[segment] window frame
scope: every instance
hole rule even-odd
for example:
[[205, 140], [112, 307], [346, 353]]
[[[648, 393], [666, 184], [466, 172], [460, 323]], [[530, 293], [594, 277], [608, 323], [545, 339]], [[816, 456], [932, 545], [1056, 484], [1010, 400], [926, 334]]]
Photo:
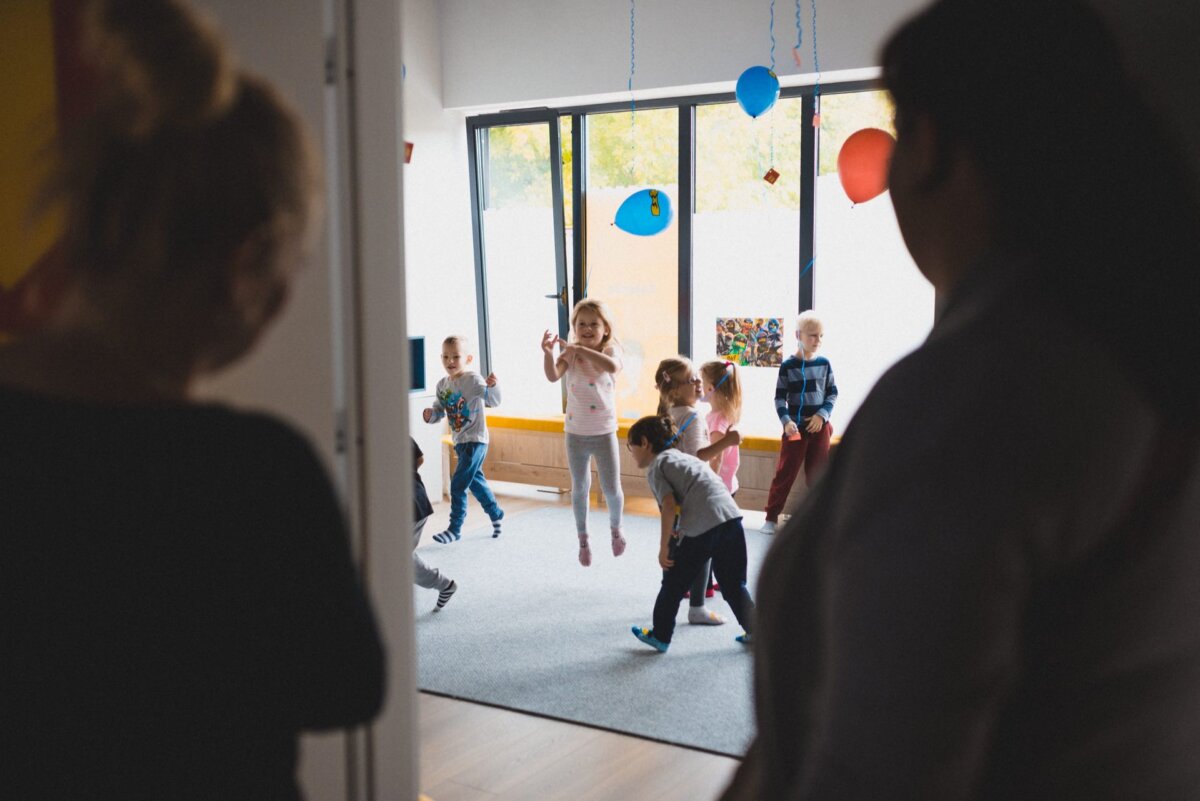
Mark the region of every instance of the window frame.
[[[551, 129], [551, 151], [557, 276], [559, 291], [570, 286], [570, 305], [559, 302], [559, 336], [567, 336], [570, 306], [582, 299], [587, 284], [586, 177], [587, 119], [589, 115], [626, 111], [632, 106], [627, 101], [552, 107], [540, 107], [474, 115], [467, 118], [469, 173], [470, 177], [480, 358], [485, 371], [491, 367], [491, 343], [486, 293], [486, 266], [484, 262], [481, 200], [486, 190], [478, 161], [480, 133], [493, 126], [548, 122]], [[690, 358], [693, 354], [692, 330], [693, 248], [692, 218], [695, 212], [695, 108], [704, 105], [736, 102], [736, 94], [729, 92], [637, 100], [636, 109], [678, 109], [679, 196], [676, 200], [678, 220], [678, 352]], [[815, 210], [819, 139], [817, 127], [804, 124], [801, 134], [800, 223], [796, 314], [813, 308], [816, 270]], [[802, 119], [810, 120], [820, 111], [819, 96], [881, 90], [881, 81], [872, 79], [821, 85], [811, 85], [781, 88], [780, 98], [802, 98]], [[572, 124], [572, 199], [573, 255], [570, 281], [566, 283], [565, 222], [560, 119], [570, 115]]]

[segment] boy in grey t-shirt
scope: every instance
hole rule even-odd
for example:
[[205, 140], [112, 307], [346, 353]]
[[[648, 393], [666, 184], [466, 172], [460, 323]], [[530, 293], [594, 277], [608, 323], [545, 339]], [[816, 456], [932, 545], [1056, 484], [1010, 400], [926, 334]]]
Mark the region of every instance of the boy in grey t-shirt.
[[500, 388], [494, 373], [484, 378], [466, 368], [473, 362], [473, 355], [467, 352], [467, 337], [452, 334], [443, 341], [442, 362], [447, 374], [436, 386], [436, 396], [432, 406], [423, 410], [423, 419], [430, 424], [447, 417], [458, 462], [450, 486], [451, 512], [447, 530], [434, 535], [433, 539], [442, 545], [458, 541], [465, 518], [468, 491], [477, 498], [492, 522], [494, 538], [500, 536], [503, 513], [483, 473], [483, 465], [489, 442], [485, 408], [498, 406], [500, 402]]
[[[646, 470], [647, 480], [659, 504], [662, 522], [659, 561], [665, 572], [653, 613], [653, 628], [632, 627], [634, 637], [664, 653], [669, 647], [679, 606], [692, 581], [710, 558], [723, 596], [746, 633], [735, 638], [740, 643], [751, 644], [754, 604], [747, 587], [747, 555], [741, 513], [724, 484], [705, 462], [671, 447], [677, 436], [675, 425], [669, 417], [648, 416], [638, 420], [629, 430], [627, 445], [638, 467]], [[677, 547], [672, 555], [671, 544], [677, 506], [679, 515]]]

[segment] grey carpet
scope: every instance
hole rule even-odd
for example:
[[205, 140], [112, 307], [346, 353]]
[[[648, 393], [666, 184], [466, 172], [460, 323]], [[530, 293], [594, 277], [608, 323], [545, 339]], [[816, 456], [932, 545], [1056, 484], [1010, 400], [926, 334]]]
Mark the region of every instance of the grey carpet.
[[[423, 690], [736, 756], [743, 756], [752, 734], [751, 652], [733, 639], [742, 632], [719, 593], [706, 603], [730, 621], [722, 626], [688, 626], [684, 600], [669, 652], [660, 655], [631, 636], [631, 625], [648, 625], [662, 575], [657, 563], [658, 519], [630, 516], [624, 521], [628, 548], [621, 558], [611, 556], [606, 513], [591, 512], [593, 564], [585, 569], [579, 565], [571, 509], [549, 508], [506, 517], [503, 536], [492, 540], [489, 528], [467, 531], [457, 544], [423, 546], [417, 553], [458, 582], [459, 590], [442, 612], [432, 613], [437, 592], [416, 588], [419, 687]], [[746, 531], [752, 592], [763, 556], [772, 538], [755, 531]]]

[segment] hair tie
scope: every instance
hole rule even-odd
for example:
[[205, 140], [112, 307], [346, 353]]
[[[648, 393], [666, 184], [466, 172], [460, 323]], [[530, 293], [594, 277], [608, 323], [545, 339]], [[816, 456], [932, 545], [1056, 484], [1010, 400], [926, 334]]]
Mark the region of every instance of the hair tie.
[[667, 370], [663, 370], [661, 374], [663, 384], [671, 384], [671, 378]]

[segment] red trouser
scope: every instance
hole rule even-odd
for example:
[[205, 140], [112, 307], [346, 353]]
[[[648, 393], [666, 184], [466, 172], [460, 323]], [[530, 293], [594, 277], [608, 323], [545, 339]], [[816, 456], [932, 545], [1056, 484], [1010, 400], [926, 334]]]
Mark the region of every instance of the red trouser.
[[767, 521], [776, 522], [802, 466], [805, 466], [806, 486], [811, 486], [827, 462], [832, 429], [827, 421], [818, 433], [810, 433], [801, 426], [801, 437], [793, 440], [783, 437], [775, 475], [770, 488], [765, 509]]

